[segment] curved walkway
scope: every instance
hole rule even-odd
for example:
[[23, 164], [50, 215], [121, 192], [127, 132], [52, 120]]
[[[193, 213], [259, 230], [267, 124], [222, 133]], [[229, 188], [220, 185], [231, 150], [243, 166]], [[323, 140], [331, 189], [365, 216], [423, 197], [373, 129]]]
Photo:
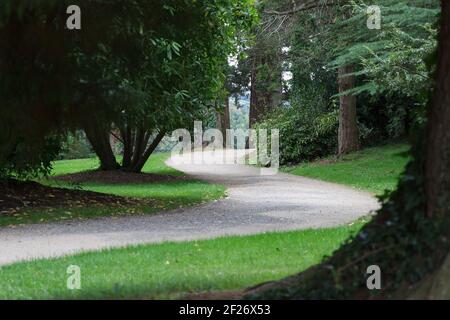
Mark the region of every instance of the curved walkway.
[[177, 165], [169, 159], [168, 164], [194, 177], [227, 186], [229, 196], [225, 199], [212, 202], [204, 205], [146, 216], [132, 216], [117, 218], [102, 218], [85, 221], [63, 222], [22, 226], [12, 229], [0, 229], [0, 265], [30, 259], [59, 256], [87, 250], [96, 250], [135, 244], [203, 239], [233, 235], [245, 235], [273, 231], [283, 231], [309, 228], [330, 227], [350, 222], [378, 208], [378, 203], [372, 195], [346, 187], [282, 173], [263, 177], [257, 168], [241, 165]]

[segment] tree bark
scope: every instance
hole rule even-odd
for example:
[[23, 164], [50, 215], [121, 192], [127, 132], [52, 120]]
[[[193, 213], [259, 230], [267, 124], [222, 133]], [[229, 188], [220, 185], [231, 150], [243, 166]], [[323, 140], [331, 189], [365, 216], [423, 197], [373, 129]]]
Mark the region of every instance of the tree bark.
[[226, 141], [227, 133], [226, 135], [227, 129], [230, 129], [230, 113], [229, 102], [229, 98], [228, 96], [225, 100], [223, 112], [216, 112], [216, 115], [217, 129], [221, 131], [222, 132], [223, 140], [223, 147], [226, 147]]
[[423, 300], [427, 299], [432, 300], [450, 300], [450, 254], [448, 254], [442, 266], [437, 270], [420, 282], [415, 290], [411, 293], [406, 290], [402, 291], [402, 293], [409, 293], [406, 297], [399, 297], [400, 299], [405, 298], [412, 300]]
[[427, 140], [425, 164], [425, 187], [427, 199], [427, 215], [430, 217], [447, 215], [450, 223], [450, 113], [450, 1], [446, 0], [442, 0], [441, 26], [439, 36], [439, 43], [437, 59], [437, 67], [435, 77], [435, 88], [433, 93], [432, 104], [429, 112], [427, 132]]
[[110, 143], [110, 139], [109, 130], [103, 128], [99, 124], [94, 121], [87, 121], [84, 126], [84, 130], [89, 141], [100, 160], [100, 170], [115, 170], [119, 168], [119, 164], [117, 162]]
[[150, 135], [147, 130], [140, 128], [138, 128], [136, 134], [136, 138], [134, 143], [134, 147], [131, 164], [127, 167], [124, 167], [125, 170], [136, 172], [135, 168], [141, 160], [141, 158], [145, 151], [149, 141], [150, 137]]
[[249, 128], [253, 128], [255, 124], [259, 121], [261, 117], [260, 115], [262, 106], [260, 102], [261, 101], [260, 97], [260, 93], [257, 89], [257, 66], [258, 66], [256, 58], [253, 58], [252, 64], [251, 75], [251, 80], [250, 99], [249, 122]]
[[148, 160], [151, 155], [155, 150], [165, 135], [165, 132], [161, 131], [156, 136], [151, 144], [147, 148], [139, 158], [139, 159], [133, 167], [132, 170], [133, 172], [140, 173], [142, 170], [145, 164]]
[[226, 137], [226, 131], [228, 128], [229, 130], [231, 125], [230, 114], [230, 108], [229, 97], [227, 96], [225, 101], [223, 118], [222, 125], [225, 134], [224, 137]]
[[133, 148], [134, 146], [134, 137], [132, 129], [127, 125], [125, 128], [121, 128], [121, 133], [124, 144], [123, 157], [122, 166], [126, 168], [131, 166]]
[[[340, 156], [355, 151], [359, 150], [360, 146], [359, 141], [359, 132], [357, 124], [356, 99], [356, 96], [352, 95], [344, 95], [340, 97], [339, 127], [338, 140], [338, 155]], [[346, 74], [353, 73], [354, 71], [354, 65], [348, 65], [339, 68], [338, 75], [339, 93], [342, 93], [355, 87], [355, 75], [346, 76]]]
[[[251, 73], [251, 83], [249, 121], [249, 127], [253, 128], [256, 123], [263, 119], [266, 114], [281, 104], [282, 100], [282, 74], [279, 59], [276, 55], [269, 55], [264, 57], [258, 56], [258, 52], [253, 59]], [[264, 80], [262, 80], [264, 89], [262, 91], [258, 82], [258, 66], [266, 65], [270, 71], [270, 74], [266, 75]]]

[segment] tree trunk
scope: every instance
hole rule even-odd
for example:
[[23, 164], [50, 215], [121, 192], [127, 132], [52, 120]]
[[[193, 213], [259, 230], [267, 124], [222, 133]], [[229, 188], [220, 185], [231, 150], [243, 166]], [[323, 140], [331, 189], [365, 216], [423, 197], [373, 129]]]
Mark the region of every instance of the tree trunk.
[[90, 121], [84, 124], [84, 130], [89, 141], [100, 160], [100, 170], [115, 170], [119, 168], [119, 164], [117, 162], [110, 143], [110, 137], [109, 130], [103, 128], [99, 124], [94, 121]]
[[121, 128], [121, 133], [124, 144], [123, 157], [122, 166], [126, 168], [131, 166], [133, 148], [134, 146], [134, 137], [132, 129], [127, 125], [125, 128]]
[[[281, 104], [282, 100], [282, 73], [279, 59], [276, 55], [272, 54], [264, 57], [257, 56], [253, 58], [251, 74], [251, 87], [250, 102], [249, 123], [249, 127], [252, 128], [258, 121], [262, 120], [267, 113]], [[258, 83], [258, 67], [263, 65], [267, 66], [270, 73], [261, 80], [262, 84]]]
[[136, 172], [135, 168], [141, 160], [141, 158], [145, 151], [149, 141], [150, 137], [150, 135], [147, 130], [145, 130], [141, 128], [138, 128], [136, 134], [136, 138], [134, 143], [134, 147], [132, 159], [130, 166], [126, 167], [123, 169], [135, 172]]
[[[338, 140], [338, 155], [340, 156], [360, 149], [359, 141], [359, 132], [357, 124], [356, 103], [356, 96], [350, 95], [344, 95], [340, 97], [339, 127]], [[355, 75], [345, 76], [345, 75], [354, 72], [354, 65], [348, 65], [339, 68], [338, 73], [339, 92], [342, 93], [354, 87], [355, 85]]]
[[223, 119], [222, 124], [223, 129], [225, 134], [224, 137], [226, 137], [226, 131], [228, 128], [229, 130], [231, 125], [230, 114], [230, 107], [229, 98], [227, 95], [225, 102]]
[[437, 60], [437, 67], [435, 77], [435, 87], [433, 95], [432, 104], [429, 114], [427, 132], [427, 141], [425, 167], [425, 187], [427, 199], [427, 215], [430, 217], [447, 215], [450, 223], [450, 113], [450, 1], [446, 0], [442, 0], [442, 9], [441, 24], [439, 36], [439, 44]]
[[230, 129], [230, 114], [229, 101], [229, 97], [227, 97], [225, 101], [223, 113], [220, 112], [216, 112], [216, 115], [217, 129], [221, 131], [222, 132], [223, 140], [223, 147], [226, 147], [226, 141], [227, 133], [226, 135], [227, 129]]
[[261, 101], [260, 97], [260, 93], [257, 89], [257, 59], [253, 58], [251, 74], [250, 104], [249, 117], [249, 128], [253, 128], [255, 124], [259, 121], [261, 117], [260, 115], [262, 106], [260, 102]]
[[[409, 294], [405, 297], [400, 297], [415, 300], [422, 300], [426, 299], [435, 300], [450, 300], [450, 253], [444, 261], [443, 265], [439, 269], [428, 276], [421, 282], [413, 292]], [[406, 289], [404, 292], [409, 293]]]
[[151, 155], [155, 150], [165, 135], [165, 132], [161, 131], [156, 136], [151, 144], [147, 148], [140, 156], [139, 159], [133, 167], [132, 170], [133, 172], [140, 173], [142, 170], [145, 164], [148, 160]]

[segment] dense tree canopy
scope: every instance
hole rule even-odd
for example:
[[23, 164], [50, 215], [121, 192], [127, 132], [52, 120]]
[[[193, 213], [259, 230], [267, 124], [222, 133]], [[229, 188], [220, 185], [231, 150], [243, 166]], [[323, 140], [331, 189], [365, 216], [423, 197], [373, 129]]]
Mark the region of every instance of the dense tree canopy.
[[413, 126], [423, 124], [428, 93], [430, 86], [430, 71], [426, 64], [436, 47], [436, 25], [439, 2], [434, 0], [414, 1], [378, 1], [382, 16], [380, 29], [370, 29], [366, 26], [368, 4], [362, 1], [294, 1], [294, 7], [291, 1], [263, 1], [261, 32], [272, 39], [272, 43], [291, 48], [282, 59], [294, 76], [288, 91], [289, 101], [288, 107], [277, 108], [259, 124], [264, 127], [279, 127], [282, 132], [281, 153], [282, 163], [294, 163], [336, 153], [341, 154], [388, 139], [405, 137]]
[[48, 1], [37, 4], [26, 1], [6, 1], [1, 4], [0, 32], [2, 36], [1, 65], [2, 76], [1, 94], [4, 99], [4, 129], [1, 157], [2, 168], [7, 168], [6, 163], [10, 163], [14, 172], [21, 159], [35, 168], [47, 168], [49, 163], [40, 157], [55, 139], [67, 129], [83, 128], [106, 170], [118, 167], [109, 143], [109, 131], [116, 129], [122, 139], [125, 148], [124, 167], [139, 172], [152, 150], [151, 138], [159, 139], [167, 131], [186, 124], [202, 114], [204, 108], [211, 106], [217, 92], [222, 89], [224, 78], [222, 66], [238, 45], [240, 37], [252, 23], [253, 15], [249, 1], [125, 1], [117, 0], [108, 2], [97, 0], [83, 1], [78, 4], [82, 12], [82, 30], [65, 29], [68, 1]]

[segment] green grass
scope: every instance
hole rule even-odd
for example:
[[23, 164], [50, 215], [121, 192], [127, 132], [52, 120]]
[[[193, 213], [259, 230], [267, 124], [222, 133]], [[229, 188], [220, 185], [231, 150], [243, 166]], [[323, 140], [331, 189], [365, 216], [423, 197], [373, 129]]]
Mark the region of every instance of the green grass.
[[91, 158], [87, 159], [63, 160], [53, 162], [53, 168], [50, 176], [55, 176], [76, 173], [84, 171], [93, 170], [99, 167], [99, 160], [96, 158]]
[[[146, 214], [199, 204], [221, 198], [225, 195], [226, 187], [196, 180], [183, 179], [166, 182], [162, 182], [143, 184], [124, 184], [86, 183], [74, 185], [50, 179], [39, 181], [49, 186], [72, 189], [78, 189], [141, 199], [149, 199], [149, 205], [140, 205], [123, 208], [102, 205], [94, 206], [42, 208], [30, 208], [22, 210], [13, 215], [0, 215], [0, 227], [31, 223], [41, 223], [55, 221], [92, 218], [106, 216], [120, 216], [134, 214]], [[61, 175], [96, 169], [98, 165], [98, 159], [81, 159], [77, 160], [66, 160], [54, 162], [52, 176]], [[151, 156], [142, 172], [183, 177], [183, 173], [165, 165], [165, 161], [170, 155], [166, 153], [158, 153]]]
[[[81, 186], [83, 190], [91, 191], [127, 197], [142, 198], [148, 198], [157, 201], [156, 209], [169, 209], [213, 200], [222, 197], [225, 191], [225, 187], [218, 185], [213, 185], [203, 181], [182, 179], [168, 182], [159, 182], [148, 184], [141, 184], [137, 183], [129, 184], [115, 184], [83, 183]], [[143, 172], [163, 175], [180, 176], [185, 176], [182, 172], [167, 166], [165, 162], [171, 154], [165, 153], [155, 153], [149, 160], [143, 168]], [[87, 159], [83, 160], [58, 161], [54, 163], [53, 176], [83, 171], [98, 167], [97, 159]], [[64, 183], [50, 183], [55, 186], [60, 186], [68, 188], [77, 188], [81, 185], [74, 186]], [[70, 161], [74, 161], [74, 167], [70, 168]]]
[[[330, 255], [348, 237], [358, 231], [363, 223], [356, 223], [334, 229], [310, 230], [282, 233], [272, 233], [242, 237], [230, 237], [204, 241], [156, 244], [80, 254], [74, 256], [14, 264], [0, 268], [0, 299], [14, 299], [129, 298], [177, 298], [181, 293], [239, 289], [267, 281], [278, 279], [303, 270], [321, 261], [323, 255]], [[69, 291], [66, 285], [68, 275], [66, 271], [69, 265], [78, 265], [81, 269], [81, 290]]]
[[[51, 173], [52, 176], [56, 176], [80, 172], [84, 171], [93, 170], [99, 167], [99, 160], [96, 158], [91, 158], [89, 159], [63, 160], [53, 162], [53, 169]], [[165, 153], [154, 153], [149, 159], [143, 168], [143, 172], [149, 173], [160, 174], [164, 174], [176, 176], [182, 176], [183, 173], [172, 168], [167, 166], [165, 162], [171, 154]]]
[[[117, 217], [131, 215], [138, 215], [149, 214], [184, 207], [196, 205], [221, 198], [225, 195], [225, 188], [220, 185], [214, 185], [198, 181], [189, 181], [148, 184], [119, 185], [83, 184], [83, 190], [87, 190], [136, 198], [150, 199], [148, 204], [141, 204], [125, 207], [109, 206], [105, 205], [73, 207], [31, 208], [22, 210], [13, 215], [0, 215], [0, 227], [13, 227], [18, 225], [34, 223], [42, 223], [58, 221], [77, 220], [82, 220], [107, 216]], [[54, 186], [72, 188], [68, 185], [63, 185], [58, 183]]]
[[[300, 271], [320, 262], [324, 256], [329, 255], [350, 236], [356, 233], [365, 222], [362, 221], [337, 228], [266, 234], [242, 237], [230, 237], [201, 241], [147, 245], [80, 254], [54, 259], [18, 263], [0, 268], [0, 299], [11, 299], [148, 298], [176, 298], [190, 292], [233, 290], [247, 287], [267, 281], [279, 279]], [[399, 155], [409, 148], [404, 143], [368, 149], [349, 155], [338, 161], [332, 159], [284, 169], [291, 173], [348, 185], [380, 194], [385, 189], [393, 189], [408, 159]], [[84, 189], [138, 197], [150, 196], [163, 202], [187, 200], [190, 204], [195, 194], [204, 194], [212, 190], [210, 185], [178, 181], [174, 184], [136, 185], [132, 186], [87, 184]], [[66, 284], [68, 275], [66, 271], [69, 265], [76, 265], [81, 267], [81, 290], [68, 290]], [[164, 154], [145, 169], [158, 173], [175, 171], [164, 166]], [[57, 173], [69, 173], [72, 168], [64, 162], [59, 162], [54, 166]], [[84, 170], [95, 164], [89, 161], [76, 161], [77, 170]], [[190, 188], [178, 187], [176, 183], [186, 183]], [[213, 191], [212, 199], [220, 193], [220, 187], [217, 194]], [[192, 192], [196, 188], [201, 191]]]
[[368, 191], [379, 195], [383, 194], [385, 190], [394, 190], [397, 184], [398, 180], [408, 161], [408, 157], [403, 155], [410, 147], [405, 144], [391, 144], [389, 145], [365, 149], [359, 152], [347, 155], [337, 161], [331, 158], [315, 162], [292, 167], [283, 168], [283, 171], [293, 174], [317, 179], [347, 185], [362, 190]]

